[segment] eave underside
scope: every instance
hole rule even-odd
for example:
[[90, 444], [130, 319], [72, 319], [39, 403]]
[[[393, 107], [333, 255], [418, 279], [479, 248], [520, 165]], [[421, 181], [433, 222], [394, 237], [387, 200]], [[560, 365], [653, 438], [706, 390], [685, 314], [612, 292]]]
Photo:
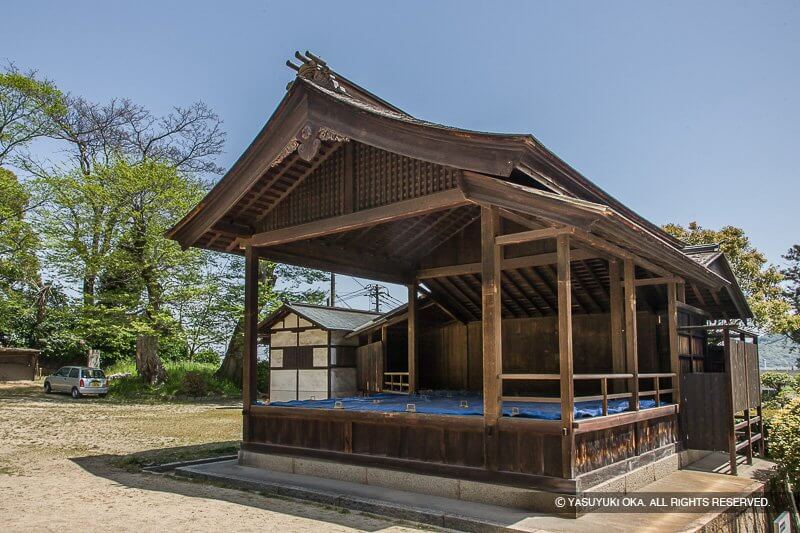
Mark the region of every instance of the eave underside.
[[[260, 257], [284, 263], [396, 283], [412, 283], [429, 258], [445, 247], [449, 255], [442, 265], [457, 265], [465, 261], [452, 242], [465, 238], [480, 217], [480, 205], [498, 205], [507, 216], [509, 232], [552, 227], [575, 227], [643, 260], [639, 269], [641, 277], [659, 277], [667, 273], [687, 282], [687, 302], [718, 318], [738, 317], [737, 308], [717, 276], [621, 217], [611, 217], [606, 207], [511, 183], [498, 178], [415, 160], [371, 147], [327, 132], [310, 158], [303, 158], [300, 141], [288, 144], [266, 171], [224, 215], [194, 243], [195, 247], [238, 254], [255, 236], [274, 235], [283, 231], [285, 242], [257, 247]], [[505, 317], [544, 316], [555, 314], [555, 260], [550, 253], [550, 263], [504, 269], [502, 279], [502, 310]], [[605, 313], [609, 311], [608, 261], [615, 254], [581, 243], [578, 260], [572, 262], [574, 313]], [[437, 276], [422, 280], [432, 297], [448, 308], [456, 319], [466, 321], [480, 319], [480, 271], [476, 267], [474, 272]], [[329, 221], [364, 216], [393, 205], [422, 203], [443, 195], [464, 195], [455, 205], [434, 206], [421, 214], [398, 215], [346, 231], [332, 226], [326, 233], [309, 238], [294, 239], [292, 232]], [[643, 305], [656, 311], [665, 298], [664, 286], [641, 287]], [[716, 285], [693, 280], [690, 276], [698, 272]], [[686, 260], [681, 268], [675, 268], [675, 258]]]

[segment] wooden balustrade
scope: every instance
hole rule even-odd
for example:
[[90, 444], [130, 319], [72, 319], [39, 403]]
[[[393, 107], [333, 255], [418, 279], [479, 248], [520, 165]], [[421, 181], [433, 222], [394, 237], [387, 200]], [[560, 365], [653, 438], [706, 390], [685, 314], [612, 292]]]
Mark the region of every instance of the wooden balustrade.
[[384, 386], [383, 391], [397, 393], [408, 394], [410, 389], [409, 372], [384, 372]]
[[[656, 406], [660, 406], [662, 394], [675, 393], [674, 381], [677, 377], [677, 373], [643, 373], [636, 375], [628, 373], [622, 373], [594, 374], [573, 374], [573, 381], [586, 380], [599, 380], [601, 389], [601, 395], [575, 396], [574, 401], [602, 401], [602, 416], [608, 416], [608, 400], [636, 397], [634, 401], [638, 407], [639, 398], [645, 396], [654, 396]], [[652, 379], [655, 387], [651, 390], [637, 390], [636, 392], [608, 393], [608, 380], [619, 379], [635, 379], [639, 380], [646, 379]], [[501, 374], [501, 380], [554, 381], [559, 381], [561, 378], [560, 374], [528, 374], [524, 373], [512, 374]], [[501, 396], [503, 401], [535, 402], [548, 403], [560, 403], [562, 398], [546, 396]], [[661, 378], [669, 378], [672, 382], [670, 388], [661, 388]], [[679, 403], [673, 398], [672, 404]]]

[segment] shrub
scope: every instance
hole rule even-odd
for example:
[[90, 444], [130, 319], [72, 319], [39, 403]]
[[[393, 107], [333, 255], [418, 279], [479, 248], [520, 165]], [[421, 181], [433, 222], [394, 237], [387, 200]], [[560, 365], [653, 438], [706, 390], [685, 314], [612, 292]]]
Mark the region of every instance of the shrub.
[[790, 374], [781, 372], [767, 372], [761, 375], [761, 384], [766, 387], [772, 388], [779, 392], [785, 387], [788, 388], [794, 388], [796, 384], [795, 379]]
[[270, 375], [270, 366], [268, 360], [262, 360], [257, 363], [257, 390], [262, 393], [268, 393], [269, 389]]
[[206, 363], [218, 365], [221, 363], [220, 357], [217, 353], [212, 350], [202, 350], [197, 353], [192, 357], [192, 361], [196, 363]]
[[797, 487], [800, 482], [800, 398], [795, 398], [773, 416], [770, 425], [770, 438], [769, 443], [770, 455], [776, 462], [781, 473], [786, 475], [793, 487]]
[[785, 407], [799, 396], [797, 390], [788, 387], [781, 390], [767, 401], [763, 402], [766, 409], [781, 409]]
[[235, 398], [240, 397], [241, 391], [237, 385], [226, 379], [213, 376], [220, 364], [189, 362], [164, 362], [167, 375], [166, 382], [157, 386], [150, 386], [143, 382], [137, 375], [134, 362], [130, 360], [123, 360], [105, 369], [107, 374], [122, 373], [130, 373], [130, 377], [113, 380], [110, 386], [110, 397], [120, 399], [152, 400], [156, 401], [172, 399], [178, 397], [197, 397], [199, 392], [195, 389], [189, 389], [188, 380], [200, 380], [196, 376], [186, 379], [187, 374], [192, 373], [201, 375], [206, 387], [204, 395]]
[[189, 371], [184, 374], [181, 384], [181, 393], [182, 393], [188, 396], [195, 397], [205, 396], [208, 392], [208, 384], [205, 375], [198, 371]]

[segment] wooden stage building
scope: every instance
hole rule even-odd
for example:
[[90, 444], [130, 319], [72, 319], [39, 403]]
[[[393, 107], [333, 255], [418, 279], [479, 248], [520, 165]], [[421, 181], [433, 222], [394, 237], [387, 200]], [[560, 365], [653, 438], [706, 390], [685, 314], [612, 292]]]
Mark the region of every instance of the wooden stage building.
[[[255, 140], [212, 191], [168, 235], [185, 246], [245, 255], [246, 301], [243, 450], [250, 453], [302, 457], [558, 492], [575, 492], [698, 444], [751, 457], [761, 435], [756, 337], [734, 326], [706, 326], [711, 321], [751, 319], [752, 314], [725, 258], [713, 247], [689, 247], [624, 206], [549, 151], [532, 136], [468, 131], [419, 120], [332, 71], [324, 61], [306, 52], [282, 101]], [[354, 330], [359, 394], [405, 394], [416, 409], [397, 411], [260, 404], [256, 401], [257, 297], [258, 262], [262, 259], [407, 285], [408, 306]], [[424, 411], [422, 391], [461, 391], [482, 397], [481, 413], [461, 416]]]

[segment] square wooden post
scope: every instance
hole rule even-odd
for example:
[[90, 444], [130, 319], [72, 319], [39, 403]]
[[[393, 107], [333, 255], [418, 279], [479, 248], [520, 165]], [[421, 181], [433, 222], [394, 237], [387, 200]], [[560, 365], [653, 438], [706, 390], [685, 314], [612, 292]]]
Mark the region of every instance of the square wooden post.
[[570, 253], [570, 241], [568, 235], [558, 235], [557, 240], [557, 278], [558, 308], [558, 330], [560, 373], [560, 387], [562, 434], [562, 477], [569, 479], [575, 478], [575, 437], [573, 428], [574, 412], [573, 348], [572, 337], [572, 307]]
[[737, 463], [735, 417], [733, 397], [733, 359], [730, 332], [730, 330], [726, 325], [723, 329], [723, 342], [725, 358], [725, 365], [727, 396], [727, 400], [730, 407], [728, 426], [729, 462], [730, 473], [736, 476], [738, 467]]
[[243, 438], [245, 442], [250, 440], [249, 429], [250, 408], [256, 399], [257, 390], [256, 373], [257, 355], [258, 299], [258, 288], [259, 260], [256, 249], [248, 245], [245, 250], [245, 298], [244, 321], [244, 337], [242, 377], [243, 411], [244, 416], [243, 429]]
[[753, 461], [752, 431], [751, 418], [750, 378], [749, 377], [749, 362], [747, 357], [746, 342], [746, 337], [744, 333], [740, 331], [739, 339], [742, 344], [742, 349], [741, 353], [743, 358], [743, 363], [746, 387], [745, 389], [746, 405], [747, 407], [744, 412], [746, 424], [745, 433], [748, 445], [746, 449], [747, 463], [752, 465]]
[[502, 327], [501, 304], [501, 249], [495, 242], [495, 238], [498, 234], [500, 221], [498, 209], [491, 207], [481, 207], [482, 297], [482, 350], [485, 441], [484, 453], [486, 469], [497, 470], [498, 431], [497, 426], [501, 413], [502, 384], [500, 380], [502, 369]]
[[667, 312], [670, 358], [670, 371], [676, 375], [671, 379], [673, 391], [672, 395], [674, 404], [680, 404], [680, 387], [681, 383], [680, 366], [680, 341], [678, 331], [678, 318], [677, 305], [678, 291], [676, 282], [670, 282], [667, 286]]
[[417, 281], [408, 285], [408, 344], [408, 373], [409, 395], [418, 391], [417, 358]]
[[630, 402], [630, 410], [639, 411], [639, 390], [638, 367], [637, 326], [637, 319], [636, 314], [637, 310], [635, 280], [635, 267], [634, 262], [630, 259], [624, 259], [624, 287], [625, 309], [625, 328], [627, 372], [634, 375], [629, 382], [629, 390], [632, 394]]
[[[612, 258], [609, 262], [609, 280], [610, 286], [609, 290], [610, 306], [610, 327], [612, 359], [612, 373], [625, 373], [626, 364], [624, 347], [623, 308], [624, 301], [621, 276], [621, 265], [619, 260]], [[623, 388], [623, 384], [618, 380], [612, 380], [612, 391], [616, 393], [622, 392]]]

